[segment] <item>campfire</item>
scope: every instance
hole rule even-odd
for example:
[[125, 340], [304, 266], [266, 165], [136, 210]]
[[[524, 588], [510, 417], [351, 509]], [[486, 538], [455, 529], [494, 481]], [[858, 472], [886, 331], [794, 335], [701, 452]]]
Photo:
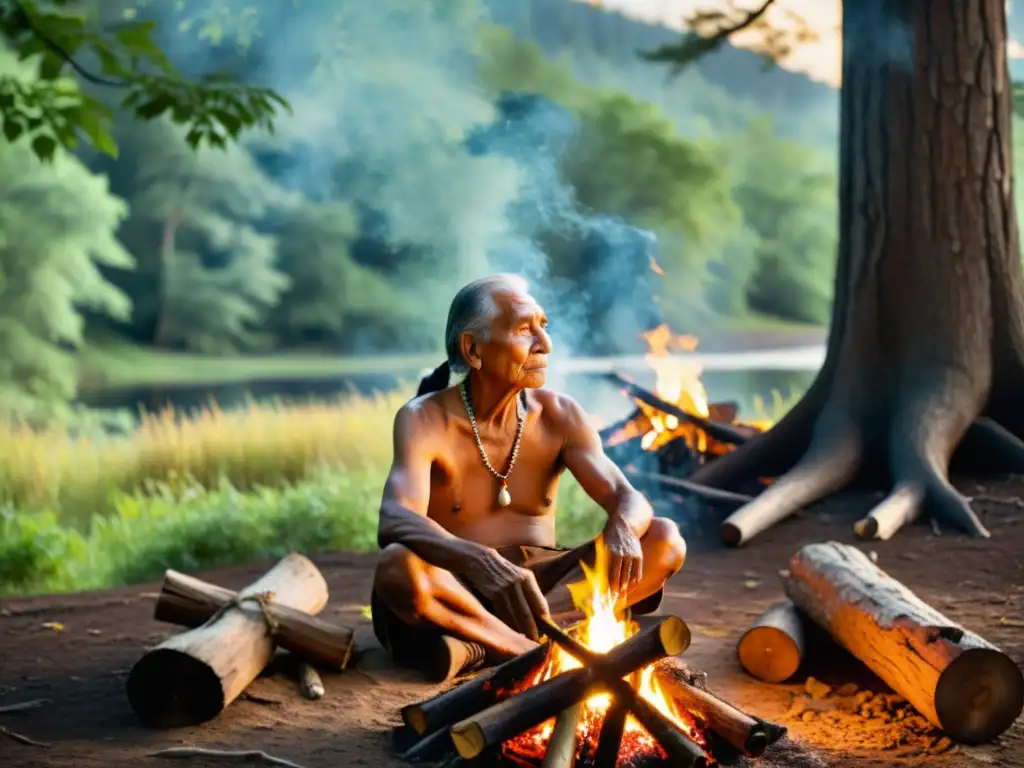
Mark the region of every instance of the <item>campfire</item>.
[[[585, 580], [570, 586], [575, 604], [587, 617], [571, 636], [592, 652], [605, 654], [640, 632], [639, 624], [615, 612], [614, 598], [607, 585], [606, 549], [599, 545], [596, 549], [596, 561], [593, 569], [583, 564]], [[649, 704], [698, 746], [704, 746], [703, 737], [693, 718], [673, 701], [658, 682], [654, 666], [648, 665], [630, 676], [629, 685], [638, 696]], [[599, 745], [602, 726], [609, 718], [613, 700], [612, 694], [604, 692], [594, 694], [581, 703], [579, 712], [573, 714], [576, 724], [576, 741], [579, 745], [577, 759], [584, 758]], [[662, 748], [644, 729], [632, 714], [623, 723], [619, 753], [626, 762], [646, 756], [666, 757]], [[555, 728], [555, 721], [548, 721], [506, 743], [503, 749], [508, 756], [538, 760], [544, 757]], [[560, 645], [555, 644], [542, 667], [517, 687], [513, 692], [537, 685], [571, 670], [583, 668], [583, 663]]]
[[702, 688], [699, 678], [673, 658], [685, 652], [691, 639], [687, 625], [676, 616], [658, 617], [643, 627], [616, 609], [615, 598], [607, 586], [605, 552], [599, 545], [593, 566], [584, 567], [585, 580], [570, 586], [575, 603], [586, 619], [566, 631], [551, 623], [541, 624], [549, 642], [443, 694], [403, 709], [403, 720], [418, 739], [403, 755], [409, 761], [438, 760], [454, 750], [465, 760], [483, 758], [488, 765], [540, 766], [544, 768], [650, 766], [693, 767], [728, 761], [739, 755], [757, 757], [786, 730], [743, 713]]
[[622, 385], [638, 407], [629, 417], [603, 433], [605, 446], [617, 446], [638, 438], [642, 450], [656, 452], [680, 439], [690, 453], [702, 460], [724, 454], [754, 434], [772, 426], [771, 419], [737, 420], [738, 408], [734, 402], [711, 403], [701, 380], [703, 367], [698, 361], [678, 356], [673, 352], [694, 353], [698, 345], [697, 336], [674, 334], [667, 324], [663, 324], [641, 335], [649, 347], [644, 359], [656, 375], [655, 391], [649, 391], [620, 375], [613, 375], [613, 380]]

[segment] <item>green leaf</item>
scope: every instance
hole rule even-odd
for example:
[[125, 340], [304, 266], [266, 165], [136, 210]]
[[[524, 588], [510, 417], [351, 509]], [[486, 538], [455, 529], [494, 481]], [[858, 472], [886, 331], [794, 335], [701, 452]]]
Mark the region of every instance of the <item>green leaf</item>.
[[216, 109], [211, 112], [232, 138], [237, 136], [243, 125], [243, 121], [238, 116], [226, 111], [222, 109]]
[[118, 158], [118, 146], [103, 121], [96, 112], [86, 107], [80, 110], [77, 115], [79, 127], [87, 136], [95, 148], [102, 153], [114, 158]]
[[4, 118], [3, 131], [4, 135], [10, 143], [14, 141], [24, 132], [24, 127], [20, 117], [16, 116], [15, 117], [7, 116]]
[[44, 161], [49, 161], [53, 159], [57, 146], [57, 141], [50, 136], [43, 134], [35, 137], [31, 144], [33, 150], [38, 157]]
[[159, 116], [172, 107], [176, 106], [172, 98], [167, 93], [159, 93], [151, 99], [135, 109], [135, 113], [143, 120], [151, 120]]
[[53, 80], [60, 76], [60, 74], [65, 64], [65, 61], [51, 52], [47, 52], [42, 59], [39, 66], [39, 77], [44, 80]]

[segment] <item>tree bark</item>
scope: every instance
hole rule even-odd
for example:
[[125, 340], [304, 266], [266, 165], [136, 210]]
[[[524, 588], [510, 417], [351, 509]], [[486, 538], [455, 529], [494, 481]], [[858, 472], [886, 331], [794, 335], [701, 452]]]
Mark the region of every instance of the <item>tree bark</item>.
[[787, 595], [798, 607], [914, 706], [924, 717], [958, 741], [975, 744], [990, 741], [1010, 727], [1024, 708], [1024, 676], [1012, 659], [980, 637], [951, 621], [873, 564], [869, 558], [853, 546], [830, 542], [806, 545], [792, 557], [784, 584]]
[[998, 455], [1024, 471], [1024, 410], [1017, 404], [1024, 384], [1024, 286], [1011, 181], [1011, 85], [1007, 66], [1004, 0], [859, 0], [844, 3], [840, 159], [840, 235], [832, 317], [825, 363], [804, 399], [773, 429], [696, 472], [693, 481], [717, 487], [732, 487], [749, 478], [783, 473], [764, 493], [724, 522], [721, 533], [727, 544], [739, 545], [803, 507], [844, 488], [858, 473], [882, 473], [891, 481], [892, 494], [856, 526], [860, 536], [886, 538], [923, 511], [975, 535], [988, 536], [984, 526], [948, 481], [948, 465], [955, 449], [976, 420], [986, 416], [991, 427], [978, 434]]
[[169, 344], [170, 327], [169, 322], [169, 301], [167, 297], [167, 288], [168, 274], [172, 268], [176, 250], [176, 241], [177, 233], [184, 220], [184, 214], [176, 213], [169, 216], [165, 222], [162, 230], [159, 254], [160, 262], [160, 276], [162, 288], [159, 303], [157, 319], [153, 341], [153, 345], [158, 348], [166, 348]]

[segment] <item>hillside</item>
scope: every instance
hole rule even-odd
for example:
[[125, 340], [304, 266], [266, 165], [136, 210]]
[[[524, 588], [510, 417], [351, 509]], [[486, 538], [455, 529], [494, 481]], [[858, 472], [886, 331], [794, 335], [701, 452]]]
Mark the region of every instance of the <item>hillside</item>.
[[768, 113], [774, 115], [780, 134], [830, 149], [837, 143], [838, 94], [834, 89], [796, 73], [776, 67], [766, 67], [763, 58], [747, 50], [729, 46], [707, 56], [678, 78], [667, 79], [668, 68], [642, 60], [638, 54], [679, 40], [677, 31], [631, 19], [622, 14], [567, 0], [485, 0], [494, 22], [513, 29], [520, 37], [535, 42], [549, 58], [565, 60], [579, 79], [594, 86], [621, 88], [636, 97], [659, 105], [684, 132], [737, 130], [747, 118]]

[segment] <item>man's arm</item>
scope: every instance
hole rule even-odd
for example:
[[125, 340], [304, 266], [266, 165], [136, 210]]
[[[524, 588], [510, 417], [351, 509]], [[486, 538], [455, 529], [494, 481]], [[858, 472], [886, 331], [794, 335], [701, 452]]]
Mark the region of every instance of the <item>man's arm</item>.
[[644, 537], [654, 516], [652, 507], [643, 495], [633, 487], [617, 465], [605, 454], [598, 432], [590, 423], [582, 407], [571, 398], [560, 396], [560, 414], [564, 427], [563, 461], [584, 491], [609, 514], [609, 523], [620, 521], [627, 524], [637, 537]]
[[406, 405], [401, 408], [395, 417], [393, 438], [394, 446], [393, 462], [385, 484], [380, 511], [378, 533], [378, 545], [382, 548], [390, 544], [401, 544], [431, 565], [459, 574], [474, 570], [478, 562], [490, 555], [486, 547], [456, 537], [427, 516], [430, 493], [430, 474], [434, 456], [429, 418], [418, 405]]

